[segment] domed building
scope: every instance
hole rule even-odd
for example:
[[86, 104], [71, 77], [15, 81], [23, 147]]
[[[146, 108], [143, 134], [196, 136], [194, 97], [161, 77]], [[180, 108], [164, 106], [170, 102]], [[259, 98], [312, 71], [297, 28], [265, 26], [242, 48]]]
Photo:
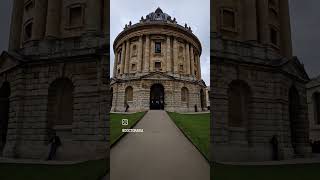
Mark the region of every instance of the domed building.
[[177, 23], [176, 19], [163, 12], [159, 7], [155, 12], [148, 14], [146, 18], [142, 17], [139, 23], [135, 24], [129, 23], [119, 35], [115, 39], [113, 46], [115, 57], [113, 72], [113, 77], [111, 80], [111, 89], [113, 96], [111, 111], [123, 111], [127, 110], [132, 112], [141, 111], [145, 111], [151, 109], [160, 109], [169, 111], [184, 112], [207, 111], [205, 90], [206, 86], [205, 82], [201, 79], [201, 73], [200, 58], [202, 50], [201, 44], [199, 40], [192, 32], [191, 28], [186, 25], [182, 26]]

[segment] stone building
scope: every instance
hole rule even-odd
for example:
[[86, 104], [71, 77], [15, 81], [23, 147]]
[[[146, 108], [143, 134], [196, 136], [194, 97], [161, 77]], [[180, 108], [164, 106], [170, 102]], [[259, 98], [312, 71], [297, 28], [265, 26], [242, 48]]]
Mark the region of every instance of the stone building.
[[107, 14], [109, 6], [108, 1], [92, 0], [14, 0], [9, 47], [8, 51], [1, 54], [0, 69], [0, 130], [1, 134], [0, 145], [0, 155], [13, 158], [27, 158], [44, 159], [48, 156], [50, 133], [55, 131], [62, 141], [62, 146], [57, 150], [57, 160], [83, 160], [107, 157], [108, 129], [107, 121], [109, 99], [108, 95], [109, 89], [108, 72], [109, 64], [108, 53], [109, 21]]
[[[308, 155], [311, 151], [308, 134], [309, 130], [309, 124], [307, 114], [306, 84], [309, 78], [303, 66], [297, 58], [292, 56], [291, 33], [288, 0], [246, 0], [242, 1], [230, 0], [214, 0], [211, 4], [211, 30], [211, 90], [210, 99], [212, 113], [211, 134], [211, 142], [213, 161], [262, 161], [275, 159], [277, 154], [279, 159], [286, 159]], [[270, 140], [274, 137], [273, 146]]]
[[113, 45], [115, 57], [115, 61], [113, 69], [113, 77], [111, 83], [113, 95], [112, 107], [111, 111], [124, 111], [129, 104], [129, 111], [145, 111], [151, 109], [163, 109], [169, 111], [187, 112], [192, 111], [205, 111], [206, 107], [205, 84], [201, 77], [200, 57], [202, 50], [201, 44], [199, 40], [192, 32], [191, 28], [186, 25], [182, 26], [177, 23], [176, 19], [163, 12], [159, 7], [155, 12], [148, 14], [146, 18], [142, 17], [139, 23], [133, 24], [130, 22], [116, 38]]
[[320, 76], [318, 76], [310, 81], [307, 85], [307, 89], [308, 107], [309, 114], [310, 132], [310, 139], [313, 141], [320, 141]]

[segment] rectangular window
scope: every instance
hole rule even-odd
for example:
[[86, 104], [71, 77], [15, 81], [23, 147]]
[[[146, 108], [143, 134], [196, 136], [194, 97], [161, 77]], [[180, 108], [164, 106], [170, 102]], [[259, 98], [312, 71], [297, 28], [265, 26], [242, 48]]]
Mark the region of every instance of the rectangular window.
[[161, 62], [155, 62], [155, 69], [157, 70], [161, 70]]
[[69, 12], [69, 25], [74, 27], [75, 26], [81, 26], [82, 24], [82, 6], [76, 6], [74, 7], [70, 7]]
[[183, 65], [180, 65], [180, 71], [183, 71]]
[[155, 53], [161, 53], [161, 43], [159, 42], [155, 42]]
[[236, 26], [236, 21], [235, 12], [231, 10], [225, 9], [223, 9], [222, 12], [222, 24], [223, 28], [225, 28], [235, 30]]
[[131, 70], [134, 71], [136, 71], [136, 64], [132, 64], [131, 66]]

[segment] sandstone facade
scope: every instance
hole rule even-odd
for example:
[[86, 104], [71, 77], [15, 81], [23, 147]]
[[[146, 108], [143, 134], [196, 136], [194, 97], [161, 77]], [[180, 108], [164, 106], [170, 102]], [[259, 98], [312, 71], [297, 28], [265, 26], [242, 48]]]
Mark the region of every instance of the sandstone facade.
[[308, 114], [310, 126], [310, 139], [313, 141], [320, 141], [320, 77], [319, 77], [312, 79], [307, 85], [307, 94], [308, 108], [309, 114]]
[[72, 1], [64, 0], [14, 0], [9, 50], [1, 54], [0, 69], [0, 87], [5, 90], [1, 92], [1, 105], [8, 108], [8, 112], [1, 112], [1, 117], [5, 119], [7, 126], [2, 126], [6, 131], [6, 139], [1, 141], [3, 145], [0, 150], [0, 154], [6, 157], [44, 159], [48, 157], [49, 143], [49, 132], [54, 130], [62, 141], [62, 146], [58, 149], [57, 160], [83, 160], [101, 158], [106, 158], [108, 153], [108, 131], [109, 89], [109, 62], [107, 49], [109, 21], [106, 15], [109, 4], [105, 1], [89, 0], [91, 1], [81, 0]]
[[[117, 37], [114, 42], [115, 63], [113, 69], [113, 76], [111, 84], [113, 94], [112, 111], [124, 111], [129, 104], [128, 111], [145, 111], [153, 108], [158, 109], [164, 109], [170, 111], [182, 111], [186, 112], [193, 111], [205, 111], [207, 108], [206, 103], [205, 84], [201, 77], [200, 55], [202, 50], [200, 42], [197, 37], [193, 34], [191, 28], [186, 25], [184, 27], [177, 24], [176, 20], [171, 18], [168, 14], [164, 13], [160, 8], [146, 16], [146, 19], [142, 18], [139, 23], [132, 25], [131, 21]], [[154, 85], [159, 85], [158, 88], [153, 89]]]
[[[296, 57], [292, 57], [292, 49], [291, 45], [289, 12], [288, 1], [266, 0], [249, 0], [240, 2], [225, 0], [216, 0], [211, 3], [212, 10], [211, 61], [211, 84], [210, 99], [212, 116], [211, 127], [211, 145], [214, 161], [262, 161], [276, 159], [287, 159], [299, 156], [308, 156], [311, 152], [308, 135], [309, 127], [307, 112], [307, 100], [305, 84], [310, 80], [302, 65]], [[277, 140], [277, 151], [271, 141], [273, 137]]]

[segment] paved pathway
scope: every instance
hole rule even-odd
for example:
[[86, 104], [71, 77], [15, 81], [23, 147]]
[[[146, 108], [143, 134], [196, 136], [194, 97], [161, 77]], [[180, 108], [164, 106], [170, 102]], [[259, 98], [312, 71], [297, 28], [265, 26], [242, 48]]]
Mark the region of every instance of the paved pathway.
[[144, 133], [130, 133], [123, 137], [123, 139], [111, 149], [111, 169], [110, 180], [209, 180], [210, 174], [210, 169], [209, 164], [193, 145], [187, 139], [174, 124], [165, 111], [149, 111], [139, 123], [134, 127], [144, 129]]

